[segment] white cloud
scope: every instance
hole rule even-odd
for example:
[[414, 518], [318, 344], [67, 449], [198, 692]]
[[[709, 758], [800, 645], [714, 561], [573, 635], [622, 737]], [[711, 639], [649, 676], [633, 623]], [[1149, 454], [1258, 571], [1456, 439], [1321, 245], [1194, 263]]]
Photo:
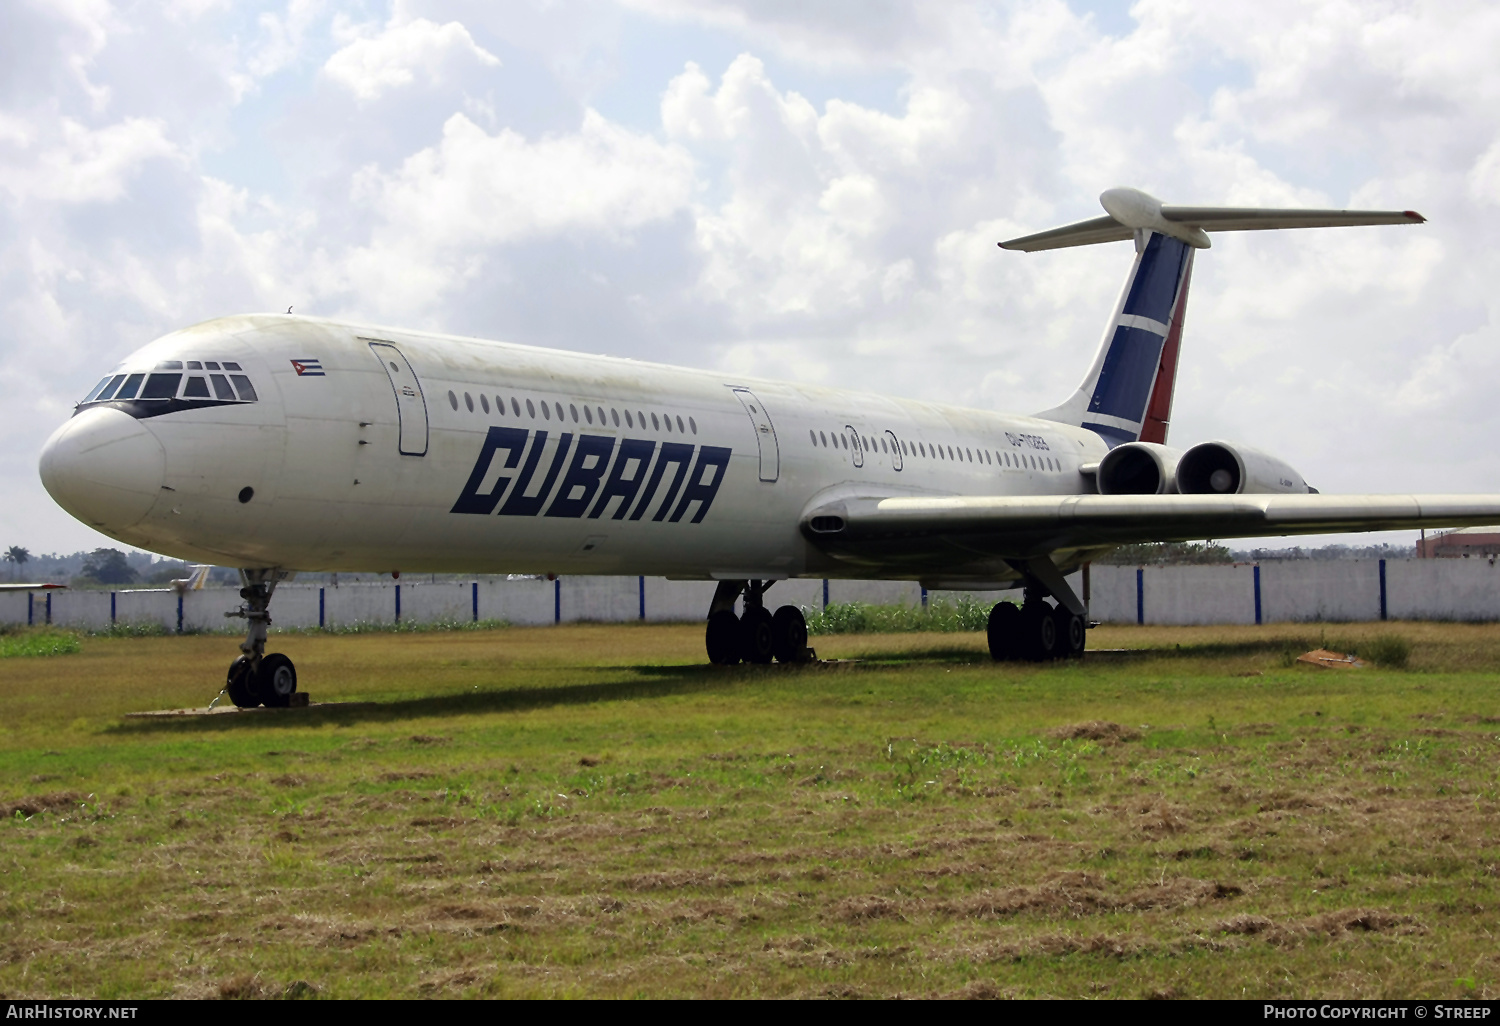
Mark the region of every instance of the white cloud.
[[372, 101], [388, 91], [412, 85], [420, 74], [428, 83], [441, 81], [452, 62], [467, 59], [488, 66], [499, 66], [500, 60], [478, 45], [464, 26], [456, 21], [440, 25], [422, 17], [402, 23], [392, 22], [376, 35], [355, 39], [333, 54], [323, 67], [324, 74], [332, 81], [351, 92], [359, 101]]
[[177, 156], [177, 149], [166, 137], [164, 123], [154, 119], [130, 118], [95, 131], [71, 119], [63, 119], [54, 138], [33, 148], [34, 131], [15, 121], [0, 126], [0, 137], [19, 142], [18, 151], [0, 165], [0, 188], [16, 201], [49, 200], [72, 204], [115, 200], [124, 194], [131, 177], [150, 159]]

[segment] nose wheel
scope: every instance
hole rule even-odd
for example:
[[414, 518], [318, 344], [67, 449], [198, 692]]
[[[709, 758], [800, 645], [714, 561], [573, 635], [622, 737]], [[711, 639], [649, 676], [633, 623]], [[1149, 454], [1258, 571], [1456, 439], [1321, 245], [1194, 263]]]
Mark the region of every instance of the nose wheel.
[[265, 653], [270, 616], [269, 603], [276, 584], [290, 575], [278, 570], [241, 570], [243, 586], [240, 593], [243, 603], [239, 609], [225, 614], [229, 617], [244, 618], [247, 622], [247, 635], [240, 647], [243, 654], [230, 664], [224, 690], [237, 708], [253, 708], [262, 705], [273, 708], [289, 706], [297, 689], [297, 674], [292, 660], [281, 653]]

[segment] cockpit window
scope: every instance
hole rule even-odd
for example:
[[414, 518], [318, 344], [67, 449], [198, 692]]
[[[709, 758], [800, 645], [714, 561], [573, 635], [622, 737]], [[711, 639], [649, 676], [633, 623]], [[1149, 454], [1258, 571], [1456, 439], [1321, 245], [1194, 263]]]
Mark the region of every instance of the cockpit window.
[[[257, 396], [248, 376], [240, 374], [233, 374], [231, 379], [239, 394], [239, 398], [244, 401], [251, 402], [257, 401]], [[232, 366], [237, 368], [238, 365], [226, 364], [226, 368]]]
[[[140, 399], [170, 399], [175, 397], [182, 378], [181, 374], [152, 373], [147, 379], [145, 385], [140, 394]], [[180, 361], [172, 361], [177, 363], [180, 368]]]
[[[103, 378], [79, 405], [111, 402], [153, 400], [148, 411], [145, 407], [125, 407], [134, 416], [153, 416], [183, 408], [191, 408], [218, 403], [258, 402], [258, 396], [249, 376], [242, 373], [217, 373], [220, 369], [240, 372], [242, 367], [238, 363], [230, 362], [168, 360], [158, 362], [152, 373], [120, 373]], [[189, 373], [181, 373], [185, 365]]]

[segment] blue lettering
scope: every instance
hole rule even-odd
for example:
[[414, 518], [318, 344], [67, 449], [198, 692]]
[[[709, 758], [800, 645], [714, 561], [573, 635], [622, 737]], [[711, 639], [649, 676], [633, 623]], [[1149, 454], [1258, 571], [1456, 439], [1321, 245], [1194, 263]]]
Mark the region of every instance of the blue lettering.
[[491, 465], [495, 453], [502, 448], [508, 451], [503, 467], [512, 470], [518, 465], [529, 433], [520, 428], [490, 427], [479, 457], [463, 490], [450, 512], [455, 513], [489, 515], [493, 511], [511, 478], [499, 477], [490, 492], [481, 495], [478, 491]]
[[575, 455], [555, 498], [544, 515], [551, 517], [577, 518], [582, 516], [593, 499], [614, 447], [614, 439], [608, 436], [581, 434]]

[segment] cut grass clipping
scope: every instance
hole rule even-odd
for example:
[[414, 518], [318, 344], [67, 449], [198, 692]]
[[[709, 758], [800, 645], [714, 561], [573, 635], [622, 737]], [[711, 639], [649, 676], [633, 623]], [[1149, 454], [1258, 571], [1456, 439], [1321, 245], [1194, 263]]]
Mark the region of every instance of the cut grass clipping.
[[0, 660], [0, 921], [5, 923], [0, 989], [7, 997], [794, 996], [1497, 998], [1500, 990], [1500, 702], [1500, 625], [1339, 625], [1338, 642], [1365, 653], [1384, 636], [1406, 642], [1407, 668], [1342, 671], [1280, 665], [1281, 652], [1320, 647], [1316, 627], [1097, 628], [1086, 659], [1042, 666], [991, 663], [982, 633], [853, 634], [819, 638], [826, 665], [725, 668], [703, 663], [701, 625], [596, 625], [349, 636], [287, 633], [273, 643], [296, 661], [311, 709], [166, 719], [122, 719], [127, 711], [205, 705], [218, 691], [236, 643], [220, 636], [89, 638], [68, 658]]

